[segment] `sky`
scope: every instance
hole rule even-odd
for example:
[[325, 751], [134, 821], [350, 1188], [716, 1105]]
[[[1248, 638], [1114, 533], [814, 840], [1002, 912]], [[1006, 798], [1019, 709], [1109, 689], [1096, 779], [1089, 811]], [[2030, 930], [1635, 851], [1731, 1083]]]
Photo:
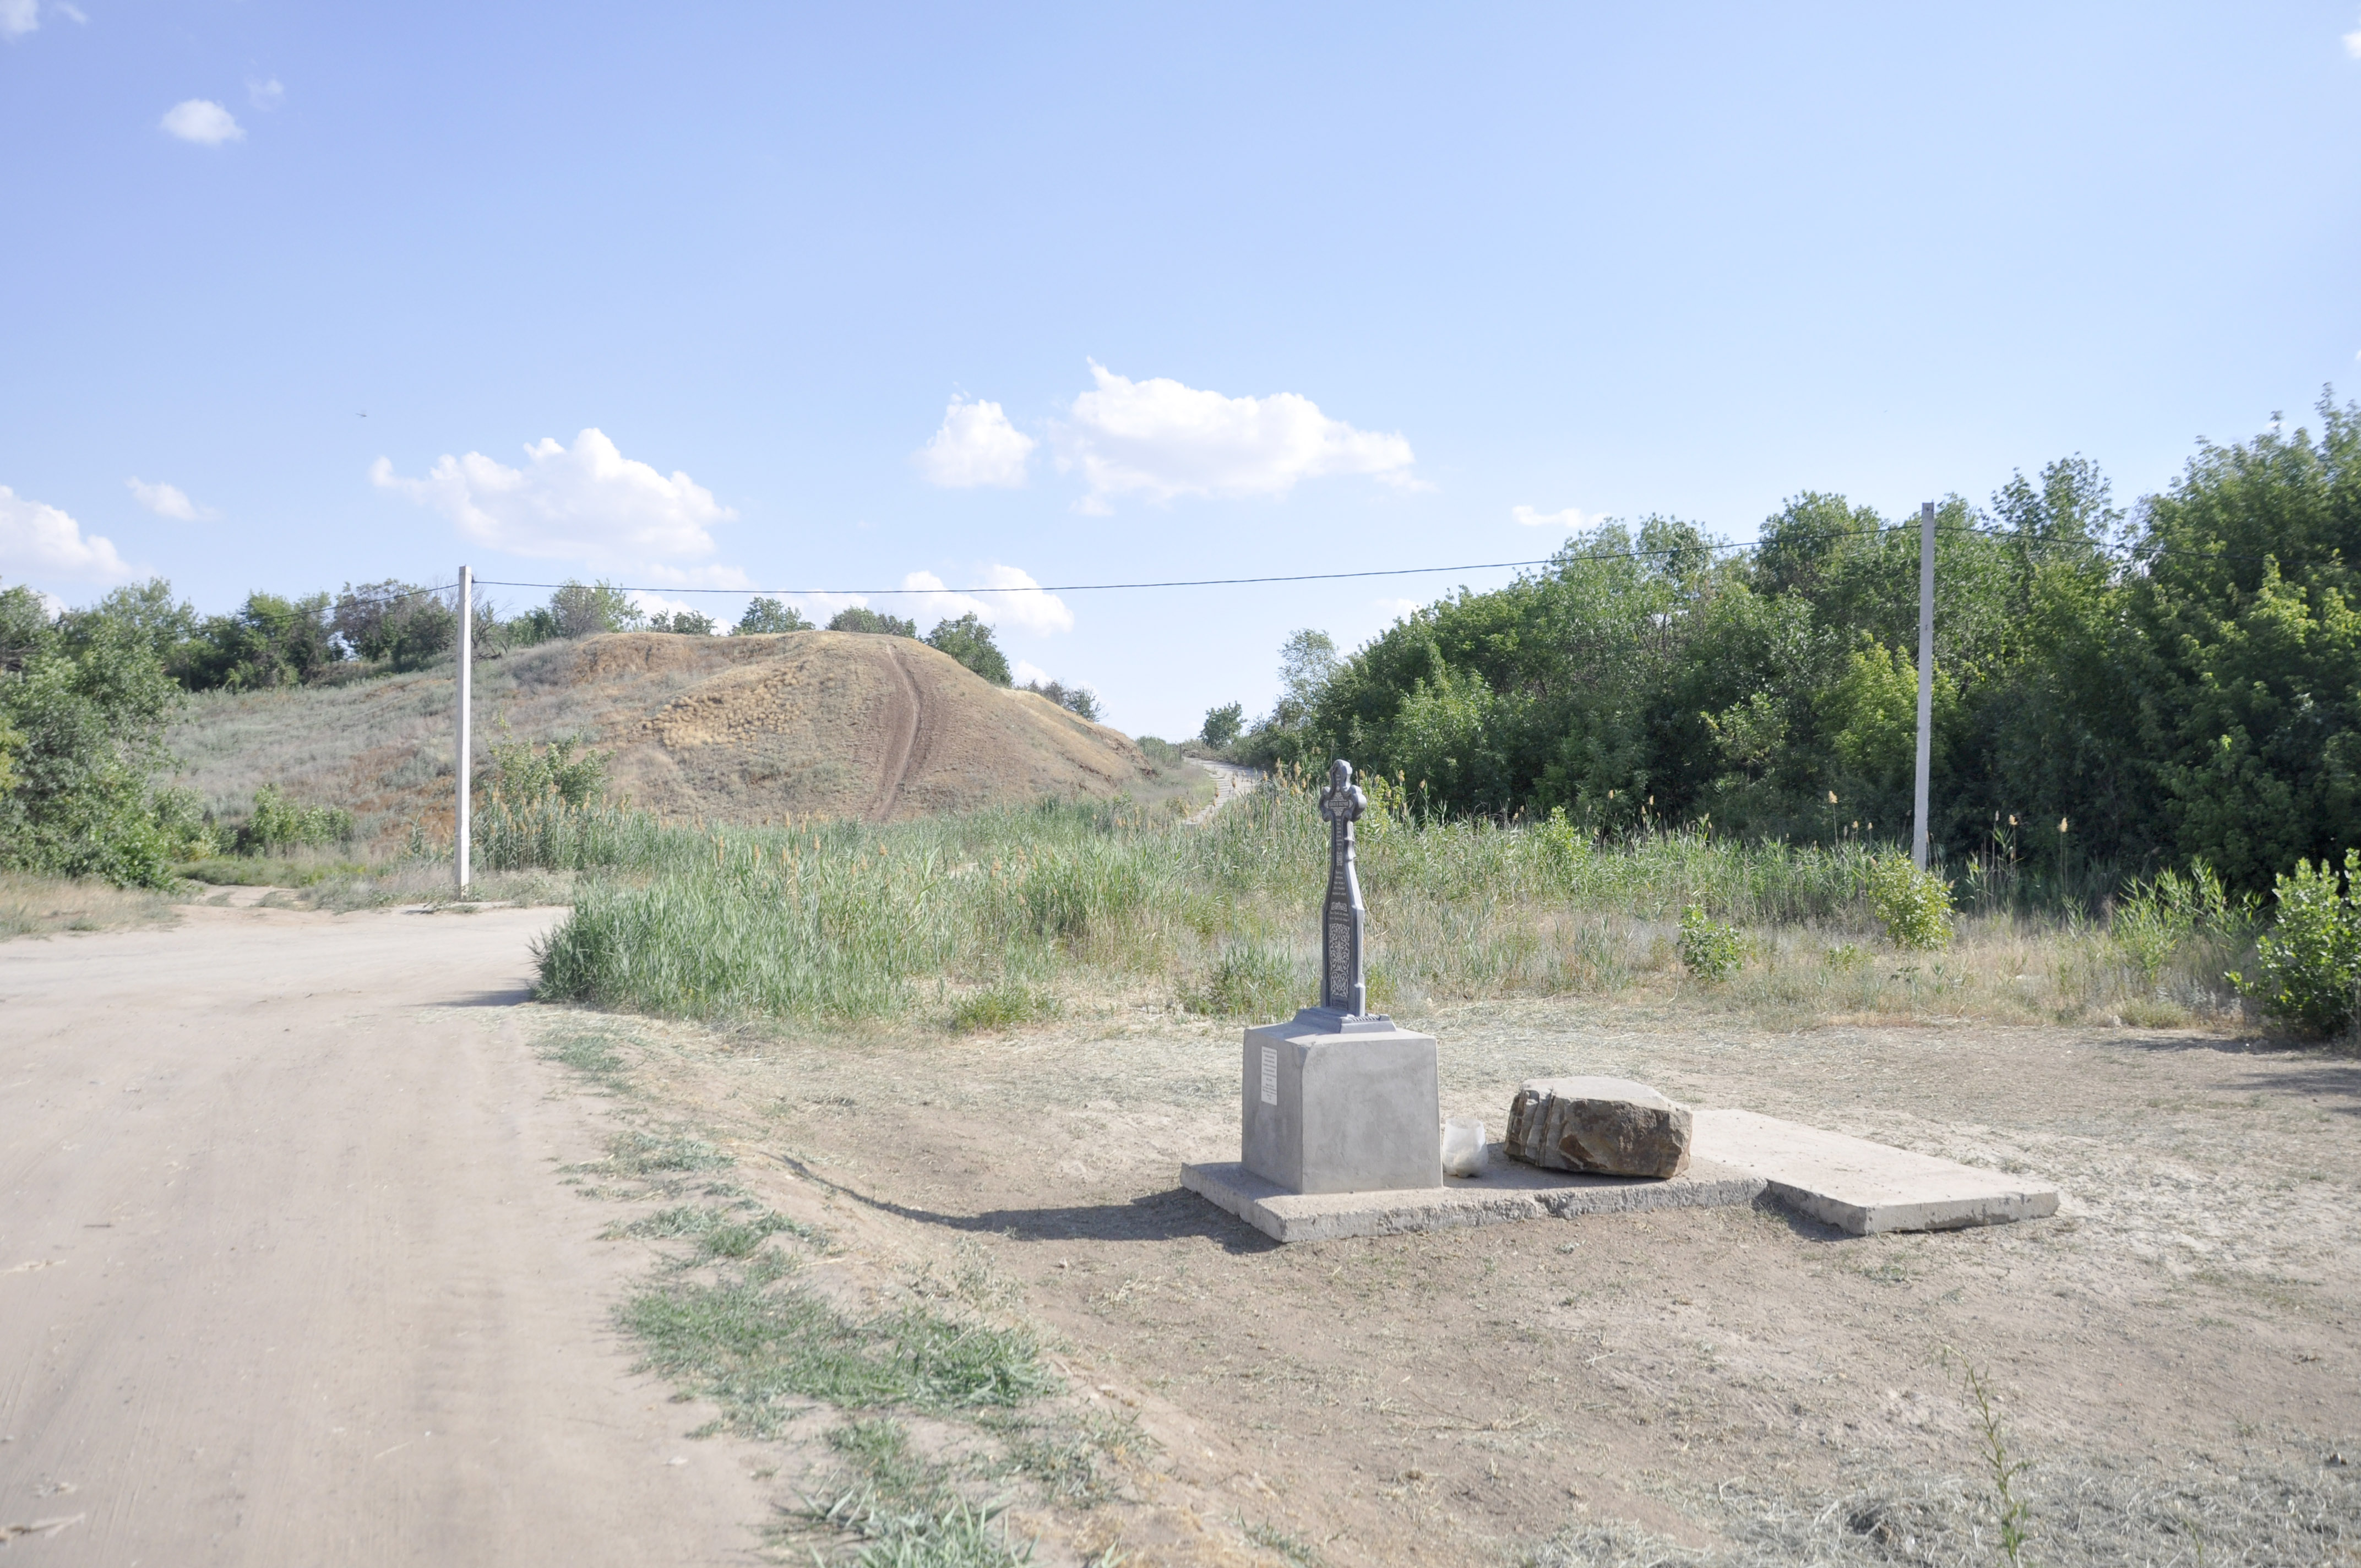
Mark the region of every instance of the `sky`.
[[[0, 0], [0, 576], [75, 604], [156, 574], [204, 610], [379, 579], [543, 584], [598, 576], [732, 621], [751, 589], [793, 590], [817, 618], [856, 599], [921, 623], [979, 608], [1023, 673], [1091, 685], [1118, 728], [1180, 739], [1216, 704], [1269, 707], [1281, 641], [1306, 626], [1356, 647], [1420, 602], [1509, 580], [1506, 568], [1320, 583], [1094, 591], [1074, 586], [1533, 561], [1599, 521], [1671, 514], [1738, 542], [1798, 491], [1837, 491], [1894, 516], [2080, 452], [2128, 499], [2169, 487], [2202, 440], [2235, 441], [2361, 388], [2361, 5], [294, 5], [280, 0]], [[547, 590], [489, 587], [512, 610]]]

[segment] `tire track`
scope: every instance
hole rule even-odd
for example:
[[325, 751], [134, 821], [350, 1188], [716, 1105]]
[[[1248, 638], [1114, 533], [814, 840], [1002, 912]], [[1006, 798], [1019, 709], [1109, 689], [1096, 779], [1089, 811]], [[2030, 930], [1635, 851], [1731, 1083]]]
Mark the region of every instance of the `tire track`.
[[892, 638], [887, 640], [886, 656], [901, 689], [898, 703], [890, 696], [883, 720], [891, 729], [880, 791], [865, 816], [866, 820], [881, 824], [891, 819], [906, 778], [923, 767], [933, 739], [919, 690]]

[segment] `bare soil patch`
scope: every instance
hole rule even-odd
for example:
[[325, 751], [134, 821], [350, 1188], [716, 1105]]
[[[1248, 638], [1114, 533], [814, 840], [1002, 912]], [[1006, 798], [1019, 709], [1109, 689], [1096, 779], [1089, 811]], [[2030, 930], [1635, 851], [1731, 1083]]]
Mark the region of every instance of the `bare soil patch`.
[[1053, 1562], [1120, 1544], [1134, 1562], [1518, 1563], [1578, 1563], [1996, 1561], [1992, 1499], [1962, 1368], [1988, 1374], [2043, 1563], [2207, 1562], [2344, 1562], [2361, 1535], [2361, 1359], [2351, 1329], [2361, 1245], [2361, 1062], [2209, 1034], [1928, 1024], [1776, 1033], [1672, 1002], [1580, 1002], [1452, 1007], [1421, 1021], [1442, 1038], [1445, 1113], [1500, 1118], [1520, 1079], [1586, 1070], [1636, 1077], [1697, 1103], [1740, 1106], [2057, 1181], [2067, 1196], [2057, 1218], [1993, 1230], [1853, 1239], [1771, 1209], [1614, 1216], [1280, 1248], [1178, 1188], [1177, 1166], [1235, 1148], [1236, 1031], [1146, 1010], [1011, 1037], [821, 1039], [612, 1020], [638, 1105], [740, 1150], [742, 1179], [768, 1204], [830, 1227], [856, 1287], [964, 1258], [1019, 1285], [1022, 1311], [1059, 1339], [1079, 1397], [1135, 1412], [1154, 1446], [1120, 1497], [1087, 1512], [1045, 1504], [1020, 1516]]

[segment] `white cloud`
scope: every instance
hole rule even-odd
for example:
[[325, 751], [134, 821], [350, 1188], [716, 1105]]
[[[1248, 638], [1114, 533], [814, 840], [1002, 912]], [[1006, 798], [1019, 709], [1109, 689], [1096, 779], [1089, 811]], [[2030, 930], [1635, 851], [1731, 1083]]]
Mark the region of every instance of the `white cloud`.
[[865, 596], [824, 593], [787, 596], [785, 602], [795, 609], [815, 626], [824, 628], [835, 615], [845, 609], [865, 607], [869, 602]]
[[0, 36], [13, 39], [38, 29], [39, 23], [37, 0], [0, 0]]
[[949, 403], [941, 426], [912, 459], [928, 481], [945, 488], [1020, 487], [1026, 482], [1027, 460], [1038, 443], [1015, 428], [996, 401], [969, 401], [955, 394]]
[[79, 25], [86, 25], [88, 19], [86, 14], [68, 0], [54, 0], [49, 8]]
[[243, 139], [245, 132], [222, 104], [209, 100], [191, 99], [175, 105], [163, 115], [159, 125], [162, 130], [181, 139], [206, 146], [217, 146], [224, 142]]
[[1578, 509], [1569, 508], [1554, 512], [1543, 513], [1530, 506], [1518, 505], [1511, 508], [1511, 514], [1516, 523], [1530, 527], [1561, 527], [1576, 530], [1593, 519]]
[[980, 587], [1016, 590], [975, 596], [949, 590], [941, 579], [928, 572], [913, 572], [903, 578], [904, 588], [924, 590], [923, 596], [913, 596], [921, 627], [941, 619], [953, 619], [971, 612], [995, 627], [1011, 623], [1035, 635], [1071, 630], [1074, 623], [1071, 609], [1057, 597], [1041, 589], [1031, 576], [1019, 569], [994, 564], [979, 572]]
[[16, 495], [10, 488], [0, 484], [0, 572], [21, 577], [36, 573], [60, 575], [71, 578], [112, 583], [126, 580], [133, 575], [110, 541], [101, 535], [84, 535], [74, 519], [60, 509]]
[[2361, 29], [2357, 29], [2341, 36], [2349, 56], [2361, 60]]
[[285, 90], [282, 83], [275, 76], [266, 80], [247, 79], [247, 87], [250, 104], [257, 109], [266, 111], [277, 109], [283, 100]]
[[1080, 469], [1090, 488], [1082, 510], [1104, 513], [1109, 497], [1137, 492], [1159, 502], [1181, 496], [1230, 497], [1286, 494], [1301, 480], [1329, 475], [1367, 475], [1395, 485], [1414, 487], [1411, 447], [1401, 434], [1366, 432], [1324, 415], [1312, 400], [1295, 393], [1233, 398], [1162, 378], [1136, 382], [1089, 361], [1096, 387], [1075, 399], [1068, 422], [1055, 428], [1060, 470]]
[[183, 521], [211, 521], [218, 515], [213, 509], [196, 505], [186, 493], [170, 483], [148, 484], [135, 477], [126, 479], [126, 486], [139, 504], [159, 516]]
[[1406, 619], [1423, 608], [1422, 602], [1417, 599], [1403, 598], [1390, 598], [1373, 600], [1372, 605], [1392, 622]]
[[683, 601], [665, 598], [644, 590], [631, 590], [626, 595], [633, 606], [643, 614], [652, 616], [660, 614], [668, 615], [686, 610], [695, 610], [697, 607]]
[[390, 460], [381, 456], [370, 468], [371, 483], [442, 511], [476, 543], [522, 557], [583, 560], [595, 568], [638, 565], [680, 587], [705, 576], [716, 587], [745, 586], [742, 575], [729, 567], [681, 565], [715, 551], [709, 527], [737, 515], [682, 471], [666, 477], [647, 464], [625, 458], [612, 441], [594, 427], [581, 431], [570, 448], [547, 437], [524, 448], [530, 462], [522, 468], [510, 467], [474, 451], [460, 458], [445, 454], [423, 478], [395, 476]]
[[1053, 679], [1049, 673], [1020, 658], [1016, 662], [1012, 670], [1012, 684], [1019, 686], [1040, 684], [1047, 684]]

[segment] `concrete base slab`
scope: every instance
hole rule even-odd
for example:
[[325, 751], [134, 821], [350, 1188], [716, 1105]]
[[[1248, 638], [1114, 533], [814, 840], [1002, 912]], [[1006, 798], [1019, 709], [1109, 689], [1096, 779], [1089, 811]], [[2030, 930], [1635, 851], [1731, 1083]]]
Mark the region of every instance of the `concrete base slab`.
[[1592, 1176], [1541, 1169], [1507, 1158], [1503, 1145], [1490, 1145], [1485, 1175], [1433, 1188], [1319, 1194], [1291, 1192], [1233, 1162], [1183, 1166], [1182, 1185], [1279, 1242], [1341, 1239], [1587, 1214], [1750, 1205], [1767, 1199], [1853, 1234], [1963, 1228], [2040, 1217], [2055, 1212], [2060, 1194], [2053, 1186], [1746, 1112], [1696, 1110], [1693, 1153], [1685, 1174], [1666, 1179]]
[[1769, 1197], [1807, 1216], [1856, 1234], [1954, 1229], [2018, 1221], [2055, 1213], [2060, 1192], [2051, 1185], [1742, 1111], [1698, 1109], [1695, 1113], [1693, 1149], [1697, 1157], [1763, 1178]]
[[1595, 1213], [1700, 1207], [1744, 1206], [1754, 1202], [1766, 1189], [1763, 1178], [1694, 1157], [1684, 1175], [1664, 1179], [1590, 1176], [1543, 1170], [1507, 1159], [1501, 1145], [1492, 1144], [1485, 1175], [1433, 1188], [1325, 1194], [1293, 1193], [1233, 1162], [1183, 1166], [1182, 1185], [1279, 1242], [1340, 1239]]

